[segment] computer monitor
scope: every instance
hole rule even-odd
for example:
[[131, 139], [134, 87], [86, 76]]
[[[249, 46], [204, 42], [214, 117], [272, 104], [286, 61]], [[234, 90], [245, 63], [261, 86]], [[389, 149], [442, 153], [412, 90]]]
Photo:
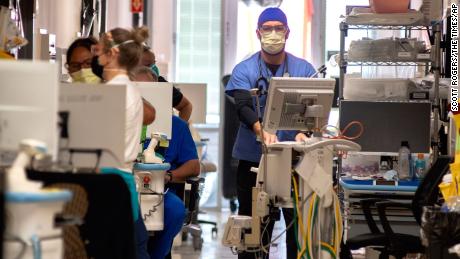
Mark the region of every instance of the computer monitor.
[[195, 124], [206, 124], [207, 96], [207, 84], [199, 83], [174, 83], [174, 86], [181, 91], [181, 92], [191, 103], [193, 107], [192, 113], [190, 119], [191, 122]]
[[[124, 162], [124, 156], [126, 147], [125, 142], [126, 124], [126, 85], [111, 85], [70, 83], [61, 83], [59, 102], [59, 110], [61, 114], [68, 114], [67, 123], [61, 122], [67, 125], [67, 134], [60, 139], [60, 145], [61, 151], [60, 157], [65, 163], [68, 158], [74, 167], [121, 167]], [[68, 157], [70, 149], [75, 151], [72, 157]], [[95, 151], [102, 150], [99, 160]]]
[[[391, 153], [387, 155], [392, 155], [396, 154], [401, 146], [401, 141], [408, 141], [412, 153], [430, 153], [431, 109], [431, 102], [383, 101], [379, 102], [375, 101], [360, 101], [342, 100], [340, 107], [340, 129], [343, 130], [350, 122], [355, 121], [362, 123], [363, 127], [363, 132], [361, 136], [353, 141], [357, 143], [362, 147], [360, 152], [381, 153]], [[344, 133], [348, 136], [355, 136], [359, 132], [359, 127], [352, 127]]]
[[335, 83], [335, 79], [310, 78], [278, 77], [274, 77], [270, 80], [268, 98], [266, 103], [265, 112], [263, 123], [264, 130], [274, 134], [277, 130], [312, 130], [315, 128], [320, 128], [328, 123], [329, 113], [331, 109]]
[[135, 82], [136, 86], [140, 90], [142, 97], [150, 103], [155, 108], [156, 112], [155, 119], [153, 123], [147, 127], [147, 137], [151, 137], [151, 133], [160, 133], [164, 134], [169, 138], [171, 137], [172, 125], [172, 117], [173, 113], [172, 104], [172, 83], [158, 82]]
[[26, 61], [0, 61], [0, 161], [0, 165], [6, 165], [12, 163], [11, 159], [17, 152], [21, 140], [29, 138], [38, 140], [46, 143], [48, 150], [48, 154], [57, 159], [58, 121], [57, 115], [58, 107], [58, 93], [59, 89], [58, 74], [58, 68], [56, 64], [52, 64], [48, 62]]

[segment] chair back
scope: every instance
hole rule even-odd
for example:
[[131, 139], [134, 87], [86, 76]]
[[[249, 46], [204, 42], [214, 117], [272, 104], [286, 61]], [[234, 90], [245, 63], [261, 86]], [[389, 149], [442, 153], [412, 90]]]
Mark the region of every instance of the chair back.
[[435, 204], [438, 200], [439, 194], [439, 189], [438, 185], [441, 183], [443, 176], [447, 173], [449, 169], [449, 165], [452, 161], [452, 158], [448, 156], [439, 156], [438, 158], [426, 174], [416, 191], [412, 203], [412, 208], [414, 216], [416, 220], [419, 225], [421, 224], [421, 218], [424, 206], [431, 206]]

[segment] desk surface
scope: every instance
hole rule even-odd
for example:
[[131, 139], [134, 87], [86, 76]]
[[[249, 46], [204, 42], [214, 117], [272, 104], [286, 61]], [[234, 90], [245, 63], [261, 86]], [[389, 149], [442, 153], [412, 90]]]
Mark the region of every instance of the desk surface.
[[358, 190], [367, 191], [383, 191], [406, 192], [415, 192], [418, 187], [420, 180], [406, 181], [399, 181], [397, 186], [389, 185], [374, 185], [372, 180], [355, 180], [351, 179], [341, 178], [340, 181], [340, 185], [345, 189], [352, 191], [360, 191]]

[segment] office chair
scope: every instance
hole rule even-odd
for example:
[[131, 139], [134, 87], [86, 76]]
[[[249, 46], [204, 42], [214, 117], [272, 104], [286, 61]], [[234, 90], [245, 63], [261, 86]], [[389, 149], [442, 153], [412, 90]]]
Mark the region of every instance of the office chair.
[[[223, 164], [222, 168], [223, 186], [222, 191], [225, 198], [229, 200], [231, 212], [235, 214], [238, 208], [237, 203], [237, 193], [236, 180], [238, 161], [232, 157], [232, 152], [238, 131], [240, 123], [236, 110], [234, 98], [228, 95], [225, 95], [224, 105], [223, 128]], [[224, 90], [232, 75], [224, 75], [221, 80], [221, 84]]]
[[[80, 237], [83, 242], [86, 251], [78, 256], [84, 256], [85, 252], [88, 258], [111, 258], [115, 259], [136, 258], [136, 247], [134, 231], [134, 222], [131, 201], [131, 195], [126, 183], [119, 175], [88, 173], [78, 173], [68, 172], [64, 173], [60, 171], [43, 171], [27, 170], [28, 179], [42, 181], [47, 186], [58, 184], [71, 184], [80, 186], [86, 194], [79, 195], [80, 191], [76, 192], [78, 194], [73, 198], [76, 204], [69, 204], [69, 213], [78, 216], [84, 215], [82, 225], [77, 225]], [[74, 243], [72, 247], [66, 247], [69, 253], [79, 249], [81, 244]], [[59, 221], [65, 224], [65, 218]]]
[[[425, 249], [423, 246], [419, 237], [407, 234], [397, 233], [394, 232], [388, 219], [386, 213], [387, 208], [405, 208], [411, 210], [417, 223], [420, 225], [423, 208], [425, 206], [433, 206], [437, 202], [439, 194], [439, 190], [438, 186], [444, 176], [448, 171], [452, 158], [447, 156], [440, 156], [427, 173], [417, 189], [411, 204], [406, 204], [380, 199], [367, 199], [361, 201], [362, 208], [370, 233], [358, 235], [347, 240], [344, 248], [354, 250], [368, 246], [376, 246], [376, 249], [381, 252], [379, 258], [383, 259], [387, 258], [391, 255], [398, 259], [402, 258], [409, 253], [424, 253]], [[376, 207], [379, 219], [384, 232], [381, 232], [375, 221], [371, 212], [371, 207]]]
[[201, 227], [198, 223], [197, 216], [199, 212], [200, 190], [200, 186], [204, 183], [205, 179], [202, 177], [190, 177], [186, 179], [186, 183], [191, 186], [190, 190], [185, 191], [185, 196], [184, 196], [186, 207], [186, 217], [182, 231], [182, 240], [185, 241], [189, 233], [192, 237], [194, 250], [201, 250], [203, 241], [202, 235], [202, 231]]
[[[193, 241], [193, 246], [195, 250], [201, 250], [203, 241], [202, 235], [202, 231], [201, 224], [208, 224], [213, 226], [212, 230], [212, 234], [217, 237], [217, 222], [202, 220], [198, 219], [198, 214], [203, 212], [199, 210], [199, 205], [203, 188], [203, 185], [205, 181], [205, 177], [190, 177], [185, 182], [191, 186], [190, 190], [184, 190], [184, 197], [187, 210], [186, 223], [182, 230], [182, 241], [186, 241], [189, 233], [191, 234]], [[200, 174], [212, 172], [218, 171], [216, 165], [203, 159], [207, 155], [205, 150], [201, 156], [200, 154]], [[200, 139], [199, 134], [193, 129], [191, 129], [194, 136], [199, 138], [201, 143], [206, 146], [207, 139]], [[201, 147], [198, 149], [201, 151]]]

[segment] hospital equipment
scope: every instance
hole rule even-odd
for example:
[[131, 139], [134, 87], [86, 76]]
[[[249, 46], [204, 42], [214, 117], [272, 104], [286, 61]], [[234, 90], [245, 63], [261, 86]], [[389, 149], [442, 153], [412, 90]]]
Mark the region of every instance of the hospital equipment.
[[[222, 241], [224, 245], [239, 251], [261, 252], [266, 251], [270, 244], [263, 245], [261, 239], [265, 231], [261, 231], [260, 223], [272, 220], [271, 215], [275, 207], [283, 207], [294, 208], [296, 218], [287, 227], [298, 226], [298, 241], [301, 255], [307, 253], [310, 258], [331, 258], [337, 255], [341, 238], [342, 228], [342, 223], [338, 199], [332, 187], [332, 160], [336, 151], [360, 150], [360, 146], [348, 140], [342, 139], [329, 139], [323, 138], [317, 129], [327, 123], [328, 116], [332, 103], [334, 80], [320, 79], [290, 78], [271, 78], [268, 103], [265, 112], [266, 116], [263, 124], [264, 130], [271, 132], [281, 129], [296, 129], [303, 130], [310, 129], [315, 131], [314, 136], [305, 143], [289, 142], [282, 142], [264, 146], [260, 166], [253, 171], [258, 172], [256, 187], [252, 188], [252, 217], [244, 216], [231, 216], [227, 224]], [[291, 160], [294, 151], [300, 153], [300, 163], [293, 167]], [[292, 187], [295, 193], [291, 194]], [[272, 242], [279, 238], [278, 235]]]
[[147, 136], [149, 136], [153, 133], [160, 133], [166, 135], [170, 140], [171, 136], [172, 123], [171, 118], [172, 114], [172, 83], [156, 82], [135, 82], [136, 87], [140, 90], [142, 97], [151, 104], [153, 105], [156, 111], [155, 120], [152, 124], [147, 127]]
[[147, 231], [156, 231], [163, 230], [164, 222], [164, 181], [165, 172], [171, 167], [169, 163], [152, 164], [146, 163], [135, 163], [133, 169], [136, 181], [137, 189], [139, 193], [139, 201], [141, 209], [141, 217], [143, 218]]
[[33, 182], [27, 179], [25, 169], [30, 166], [33, 159], [38, 159], [46, 153], [46, 145], [42, 142], [35, 140], [28, 139], [21, 142], [18, 155], [13, 164], [7, 171], [7, 191], [5, 195], [6, 205], [6, 227], [4, 239], [4, 254], [5, 258], [32, 258], [37, 259], [41, 258], [60, 259], [63, 255], [63, 247], [62, 232], [60, 228], [56, 226], [56, 217], [58, 213], [62, 212], [64, 204], [71, 199], [72, 193], [66, 190], [52, 189], [41, 189], [41, 183]]
[[174, 86], [181, 91], [182, 94], [192, 103], [193, 107], [192, 113], [190, 118], [190, 122], [198, 124], [206, 124], [207, 100], [207, 84], [201, 83], [174, 83]]
[[163, 163], [164, 159], [163, 157], [155, 152], [155, 150], [158, 144], [162, 143], [167, 141], [167, 137], [166, 135], [158, 134], [153, 133], [149, 144], [147, 148], [143, 151], [143, 162], [145, 163], [149, 163], [158, 164]]
[[[354, 141], [362, 146], [362, 152], [392, 153], [396, 155], [401, 145], [401, 141], [408, 141], [412, 152], [415, 153], [430, 153], [431, 111], [431, 105], [430, 101], [410, 102], [390, 101], [386, 102], [368, 101], [356, 101], [345, 100], [341, 101], [340, 118], [341, 130], [344, 130], [345, 126], [352, 121], [358, 121], [362, 123], [364, 130], [361, 136]], [[348, 134], [355, 135], [358, 129], [354, 128], [348, 128]]]
[[[61, 83], [59, 99], [59, 110], [61, 117], [61, 128], [68, 132], [61, 132], [60, 147], [60, 157], [64, 162], [68, 162], [75, 167], [97, 168], [100, 167], [122, 167], [124, 164], [125, 138], [119, 136], [125, 136], [126, 127], [125, 120], [126, 85], [107, 85], [74, 83], [76, 84]], [[67, 153], [68, 157], [64, 157]]]
[[48, 148], [46, 153], [56, 159], [57, 155], [57, 129], [58, 81], [57, 77], [58, 69], [56, 65], [45, 62], [15, 61], [0, 61], [0, 76], [1, 80], [0, 95], [0, 165], [10, 165], [15, 156], [20, 142], [25, 138], [32, 138], [44, 142]]
[[38, 160], [56, 159], [57, 153], [58, 125], [57, 121], [58, 99], [58, 70], [56, 65], [45, 62], [16, 61], [12, 62], [0, 61], [0, 75], [2, 79], [2, 85], [0, 92], [0, 164], [8, 166], [6, 176], [7, 191], [5, 195], [6, 207], [6, 227], [4, 239], [4, 257], [9, 258], [20, 256], [27, 258], [62, 258], [63, 244], [60, 229], [56, 227], [55, 217], [57, 213], [63, 212], [63, 206], [72, 196], [71, 192], [64, 190], [47, 190], [41, 188], [41, 183], [28, 180], [26, 176], [25, 170]]
[[133, 171], [136, 182], [136, 188], [139, 194], [139, 202], [141, 209], [141, 215], [146, 226], [147, 231], [156, 231], [163, 230], [164, 224], [164, 198], [165, 192], [164, 187], [165, 181], [165, 172], [170, 169], [170, 163], [163, 163], [165, 159], [155, 152], [157, 148], [169, 146], [168, 145], [167, 135], [152, 133], [149, 145], [143, 152], [143, 156], [141, 162], [134, 164]]

